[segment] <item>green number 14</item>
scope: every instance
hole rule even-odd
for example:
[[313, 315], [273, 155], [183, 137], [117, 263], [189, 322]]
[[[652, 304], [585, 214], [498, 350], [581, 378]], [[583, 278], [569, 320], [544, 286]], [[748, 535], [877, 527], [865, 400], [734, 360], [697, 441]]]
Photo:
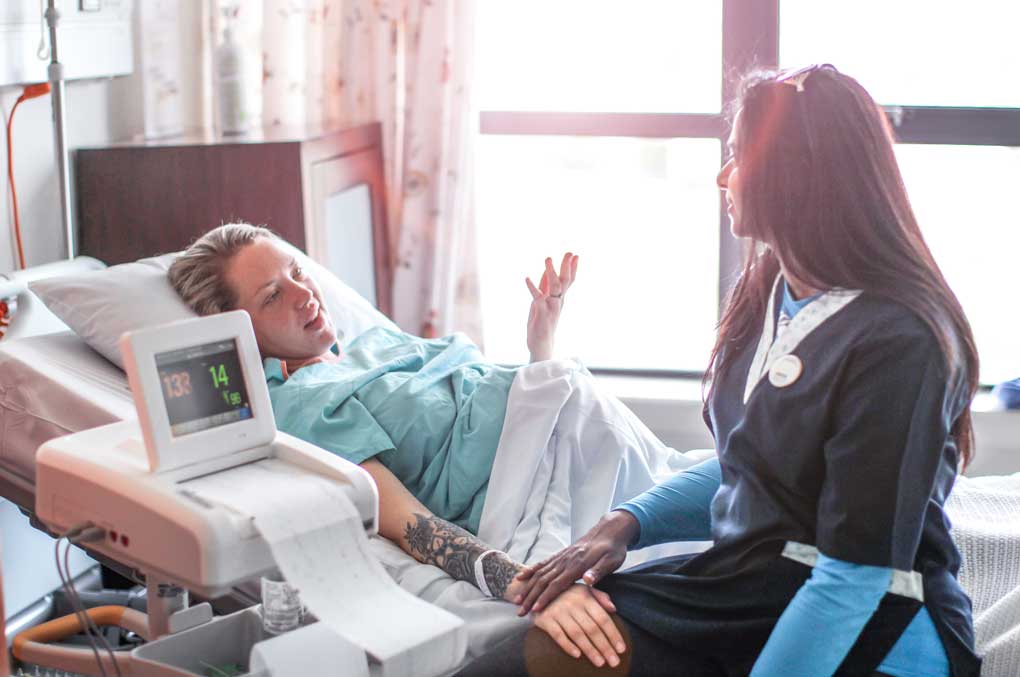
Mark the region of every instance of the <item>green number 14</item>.
[[208, 367], [213, 380], [214, 386], [216, 388], [229, 385], [229, 380], [225, 369], [225, 365], [221, 364], [217, 366], [216, 365]]

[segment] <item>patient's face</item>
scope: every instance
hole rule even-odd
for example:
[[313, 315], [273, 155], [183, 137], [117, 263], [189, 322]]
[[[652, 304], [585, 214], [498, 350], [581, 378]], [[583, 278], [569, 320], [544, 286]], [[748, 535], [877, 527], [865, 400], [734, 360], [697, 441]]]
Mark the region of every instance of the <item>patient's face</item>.
[[250, 313], [261, 356], [297, 361], [318, 357], [326, 353], [336, 340], [336, 331], [323, 303], [320, 290], [312, 278], [299, 266], [292, 256], [272, 239], [260, 238], [243, 248], [231, 258], [225, 271], [226, 279], [237, 295], [239, 308]]

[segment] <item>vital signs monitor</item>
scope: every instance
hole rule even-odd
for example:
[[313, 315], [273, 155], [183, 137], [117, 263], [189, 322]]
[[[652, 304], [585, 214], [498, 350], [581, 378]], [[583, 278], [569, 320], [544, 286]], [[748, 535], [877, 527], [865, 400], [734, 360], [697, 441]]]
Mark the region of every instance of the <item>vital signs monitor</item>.
[[244, 311], [233, 311], [203, 318], [202, 323], [189, 320], [125, 334], [121, 341], [121, 348], [152, 472], [172, 470], [202, 461], [210, 457], [210, 450], [246, 450], [273, 442], [276, 429], [257, 347], [248, 314]]

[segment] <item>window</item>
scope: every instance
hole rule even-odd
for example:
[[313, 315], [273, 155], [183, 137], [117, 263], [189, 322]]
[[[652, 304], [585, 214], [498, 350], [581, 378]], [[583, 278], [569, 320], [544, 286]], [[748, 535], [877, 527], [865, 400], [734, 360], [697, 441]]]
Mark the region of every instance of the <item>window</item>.
[[803, 0], [658, 0], [556, 1], [477, 2], [476, 97], [481, 111], [476, 180], [486, 351], [495, 360], [509, 363], [526, 361], [525, 324], [530, 299], [522, 277], [540, 275], [543, 255], [558, 259], [567, 249], [582, 255], [577, 287], [571, 292], [559, 334], [558, 353], [579, 355], [591, 369], [698, 374], [707, 362], [721, 300], [740, 265], [740, 245], [732, 236], [714, 181], [728, 129], [721, 108], [733, 95], [734, 82], [726, 75], [739, 75], [755, 64], [788, 66], [827, 61], [858, 78], [886, 108], [900, 141], [897, 152], [911, 199], [931, 248], [972, 323], [982, 361], [982, 382], [993, 383], [1020, 375], [1020, 314], [1009, 312], [1011, 256], [1020, 250], [1020, 216], [1004, 199], [1020, 181], [1020, 56], [1012, 34], [1020, 19], [1020, 6], [1013, 0], [976, 0], [954, 11], [936, 9], [926, 0], [868, 0], [844, 5]]
[[486, 353], [499, 362], [527, 362], [526, 321], [530, 299], [523, 277], [539, 280], [544, 255], [558, 261], [567, 250], [580, 254], [578, 286], [570, 293], [558, 336], [558, 354], [579, 356], [591, 368], [700, 373], [707, 363], [718, 315], [721, 248], [737, 250], [732, 236], [722, 239], [720, 194], [714, 182], [722, 154], [722, 1], [683, 3], [668, 0], [613, 2], [519, 0], [477, 3], [476, 99], [482, 112], [482, 135], [477, 146], [476, 188]]
[[1020, 183], [1020, 147], [900, 144], [897, 148], [898, 159], [915, 213], [935, 258], [964, 308], [973, 329], [981, 363], [982, 381], [996, 383], [1020, 376], [1020, 316], [1016, 301], [1016, 275], [1020, 253], [1020, 214], [1012, 197]]
[[929, 0], [857, 0], [846, 3], [819, 2], [815, 0], [780, 0], [780, 65], [828, 62], [853, 75], [882, 105], [1020, 107], [1020, 51], [1017, 47], [1017, 28], [1020, 24], [1020, 4], [1015, 0], [971, 0], [966, 3], [934, 3]]
[[[1020, 180], [1020, 50], [1016, 49], [1015, 27], [1020, 21], [1020, 5], [1013, 0], [979, 0], [936, 12], [931, 2], [912, 0], [894, 3], [867, 0], [845, 5], [797, 0], [780, 0], [780, 66], [827, 61], [852, 74], [887, 108], [899, 139], [897, 155], [912, 204], [928, 244], [969, 318], [978, 348], [982, 382], [991, 384], [1020, 376], [1020, 316], [1005, 309], [1015, 304], [1010, 287], [1010, 270], [1016, 270], [1016, 252], [1020, 250], [1020, 215], [1006, 199]], [[865, 35], [868, 49], [860, 48]]]
[[483, 110], [512, 111], [663, 112], [714, 113], [720, 109], [721, 2], [686, 2], [671, 0], [635, 0], [604, 2], [585, 0], [515, 0], [478, 3], [476, 64], [479, 75], [475, 93]]
[[[712, 342], [719, 302], [712, 281], [718, 279], [719, 195], [714, 179], [721, 151], [718, 139], [646, 139], [602, 137], [485, 135], [480, 141], [476, 168], [481, 181], [477, 192], [481, 265], [485, 278], [484, 315], [485, 351], [500, 362], [528, 362], [525, 324], [531, 299], [523, 281], [526, 273], [537, 283], [541, 275], [543, 255], [552, 256], [557, 265], [565, 251], [579, 253], [578, 286], [569, 294], [557, 346], [558, 354], [579, 356], [588, 365], [632, 369], [703, 370]], [[512, 187], [514, 199], [507, 199], [507, 187]]]

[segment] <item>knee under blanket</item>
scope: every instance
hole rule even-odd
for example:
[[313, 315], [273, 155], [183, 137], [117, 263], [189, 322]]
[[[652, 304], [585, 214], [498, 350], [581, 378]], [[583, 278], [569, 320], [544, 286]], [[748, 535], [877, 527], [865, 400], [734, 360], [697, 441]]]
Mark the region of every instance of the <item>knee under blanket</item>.
[[562, 549], [588, 531], [607, 510], [703, 459], [704, 453], [681, 454], [665, 445], [620, 401], [599, 389], [590, 373], [575, 361], [557, 360], [531, 364], [519, 370], [510, 392], [505, 421], [488, 486], [478, 536], [495, 548], [506, 551], [519, 562], [534, 563]]

